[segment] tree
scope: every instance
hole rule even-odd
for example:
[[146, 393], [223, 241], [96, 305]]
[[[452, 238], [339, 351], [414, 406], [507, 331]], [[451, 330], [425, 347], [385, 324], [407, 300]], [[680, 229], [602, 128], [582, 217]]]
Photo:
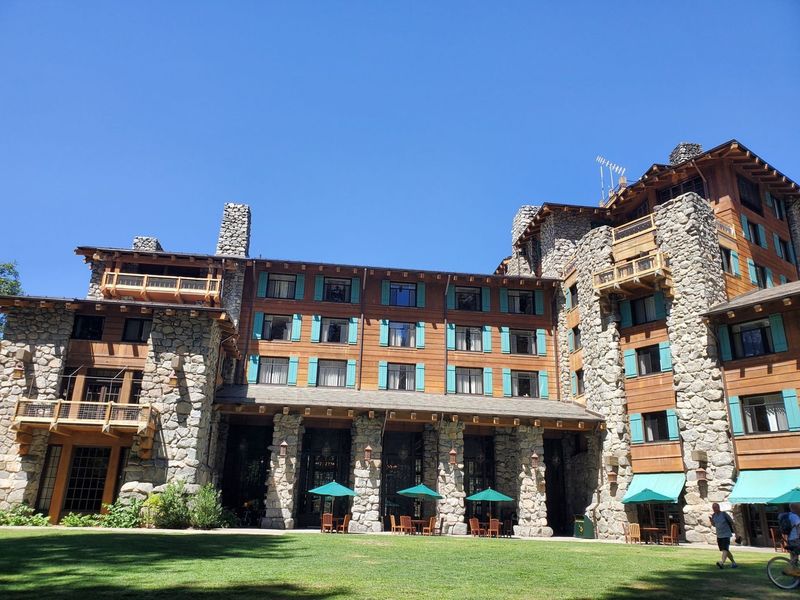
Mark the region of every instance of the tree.
[[[0, 263], [0, 295], [22, 295], [22, 290], [19, 275], [15, 261], [8, 263]], [[2, 339], [5, 325], [5, 315], [0, 312], [0, 339]]]

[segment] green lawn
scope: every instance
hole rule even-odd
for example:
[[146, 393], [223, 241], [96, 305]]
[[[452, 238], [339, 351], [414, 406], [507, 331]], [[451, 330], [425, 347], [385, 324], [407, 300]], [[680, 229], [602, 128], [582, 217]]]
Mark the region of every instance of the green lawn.
[[33, 598], [40, 600], [119, 598], [221, 599], [226, 598], [286, 598], [307, 600], [349, 598], [379, 599], [566, 598], [785, 598], [791, 596], [770, 586], [764, 567], [771, 554], [735, 551], [742, 568], [720, 571], [714, 565], [717, 552], [679, 548], [536, 541], [380, 536], [290, 534], [283, 536], [194, 534], [190, 535], [144, 534], [73, 530], [0, 530], [0, 599]]

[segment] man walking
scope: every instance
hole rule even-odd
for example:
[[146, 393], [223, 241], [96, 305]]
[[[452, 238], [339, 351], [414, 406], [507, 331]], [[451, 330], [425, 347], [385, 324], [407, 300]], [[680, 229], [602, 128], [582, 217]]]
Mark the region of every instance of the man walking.
[[719, 503], [713, 503], [712, 506], [713, 513], [710, 517], [711, 524], [715, 527], [718, 546], [719, 550], [722, 552], [721, 561], [716, 562], [717, 567], [723, 570], [726, 559], [729, 558], [732, 564], [732, 568], [737, 568], [738, 566], [730, 550], [730, 545], [731, 537], [735, 535], [734, 523], [732, 518], [727, 512], [721, 512]]

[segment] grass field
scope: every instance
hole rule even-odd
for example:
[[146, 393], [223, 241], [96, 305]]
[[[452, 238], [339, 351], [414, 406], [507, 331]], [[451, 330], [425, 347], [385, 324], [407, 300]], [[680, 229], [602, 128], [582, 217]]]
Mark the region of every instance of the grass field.
[[771, 554], [735, 551], [741, 569], [719, 571], [714, 565], [718, 552], [680, 548], [538, 541], [380, 536], [289, 534], [281, 536], [198, 534], [123, 533], [79, 530], [0, 530], [0, 598], [66, 599], [133, 598], [210, 599], [241, 598], [314, 600], [348, 598], [379, 599], [416, 599], [649, 598], [784, 598], [797, 596], [773, 588], [766, 578], [765, 565]]

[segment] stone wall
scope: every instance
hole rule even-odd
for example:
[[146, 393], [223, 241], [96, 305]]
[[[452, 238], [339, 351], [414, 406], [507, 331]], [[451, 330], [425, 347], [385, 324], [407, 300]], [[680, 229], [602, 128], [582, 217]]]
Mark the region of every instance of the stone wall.
[[494, 435], [495, 479], [495, 489], [513, 498], [516, 502], [519, 496], [519, 463], [520, 459], [518, 442], [515, 429], [508, 427], [503, 428], [495, 428]]
[[251, 221], [250, 206], [243, 204], [225, 203], [215, 254], [219, 255], [247, 257], [249, 253]]
[[236, 261], [234, 270], [225, 270], [223, 275], [222, 290], [222, 306], [226, 311], [238, 329], [241, 312], [246, 266], [244, 262]]
[[[464, 521], [465, 516], [464, 468], [464, 424], [460, 422], [449, 422], [443, 421], [439, 423], [438, 452], [438, 473], [437, 492], [445, 498], [437, 501], [437, 516], [444, 519], [443, 533], [456, 534], [462, 535], [467, 533], [467, 527]], [[456, 465], [450, 465], [450, 449], [455, 449], [457, 454]]]
[[539, 236], [541, 251], [541, 277], [559, 278], [563, 276], [563, 268], [567, 262], [577, 251], [579, 241], [591, 228], [591, 215], [567, 213], [550, 213], [541, 223]]
[[536, 268], [533, 247], [530, 241], [526, 242], [522, 247], [517, 247], [516, 243], [519, 238], [540, 209], [540, 206], [524, 205], [519, 208], [513, 219], [511, 233], [512, 253], [507, 265], [507, 274], [513, 276], [530, 276], [534, 274]]
[[794, 248], [796, 256], [800, 256], [800, 200], [795, 200], [793, 201], [785, 201], [786, 211], [791, 240], [790, 240]]
[[[715, 338], [701, 316], [713, 305], [727, 300], [714, 213], [706, 201], [695, 193], [688, 193], [655, 208], [656, 239], [660, 249], [669, 257], [673, 283], [673, 297], [667, 304], [667, 327], [670, 340], [677, 411], [687, 477], [685, 493], [684, 520], [687, 540], [713, 543], [715, 537], [708, 523], [712, 503], [725, 501], [733, 487], [734, 467], [733, 447], [730, 439], [722, 376], [719, 366]], [[696, 481], [695, 470], [700, 465], [692, 456], [693, 450], [707, 453], [707, 483]]]
[[101, 284], [106, 265], [104, 261], [90, 261], [88, 264], [91, 270], [89, 285], [86, 297], [92, 299], [105, 299], [100, 289]]
[[429, 423], [424, 426], [423, 433], [423, 470], [422, 483], [434, 490], [437, 490], [438, 468], [438, 429], [436, 425]]
[[[16, 401], [21, 399], [42, 400], [55, 400], [58, 396], [66, 352], [73, 325], [73, 312], [60, 307], [52, 308], [21, 308], [8, 310], [4, 338], [0, 340], [0, 509], [6, 509], [23, 501], [34, 504], [49, 435], [46, 430], [34, 430], [26, 456], [20, 456], [15, 432], [10, 429]], [[15, 355], [18, 350], [30, 351], [30, 360], [25, 363], [24, 378], [14, 378], [13, 371], [17, 362]]]
[[[265, 517], [262, 522], [262, 527], [278, 529], [294, 529], [294, 512], [296, 497], [296, 485], [300, 467], [301, 447], [304, 429], [302, 425], [302, 417], [298, 415], [286, 415], [278, 413], [273, 418], [273, 437], [272, 444], [269, 448], [270, 458], [270, 469], [268, 474]], [[280, 457], [280, 447], [283, 442], [287, 444], [285, 457]]]
[[145, 252], [163, 252], [163, 249], [159, 241], [156, 237], [146, 236], [136, 236], [133, 238], [132, 249], [135, 250]]
[[[383, 414], [371, 419], [364, 415], [355, 417], [352, 426], [352, 442], [351, 446], [353, 455], [352, 471], [353, 475], [353, 489], [359, 495], [352, 498], [352, 518], [348, 531], [361, 533], [382, 531], [382, 521], [380, 513], [380, 496], [382, 461], [382, 442]], [[365, 449], [368, 445], [372, 448], [372, 457], [370, 461], [365, 461]]]
[[677, 165], [690, 159], [702, 153], [702, 146], [699, 144], [688, 142], [681, 142], [673, 149], [669, 156], [669, 161], [671, 165]]
[[[566, 498], [569, 514], [583, 514], [586, 509], [592, 502], [592, 497], [600, 481], [602, 439], [598, 433], [594, 432], [564, 435], [563, 446]], [[586, 440], [586, 450], [581, 452], [578, 447], [578, 440], [582, 435]]]
[[[522, 537], [549, 537], [553, 535], [553, 530], [549, 527], [547, 517], [545, 477], [545, 454], [543, 438], [543, 428], [521, 425], [515, 431], [519, 487], [517, 509], [518, 524], [514, 528], [515, 534]], [[534, 450], [539, 457], [539, 467], [534, 467], [531, 463], [531, 455]]]

